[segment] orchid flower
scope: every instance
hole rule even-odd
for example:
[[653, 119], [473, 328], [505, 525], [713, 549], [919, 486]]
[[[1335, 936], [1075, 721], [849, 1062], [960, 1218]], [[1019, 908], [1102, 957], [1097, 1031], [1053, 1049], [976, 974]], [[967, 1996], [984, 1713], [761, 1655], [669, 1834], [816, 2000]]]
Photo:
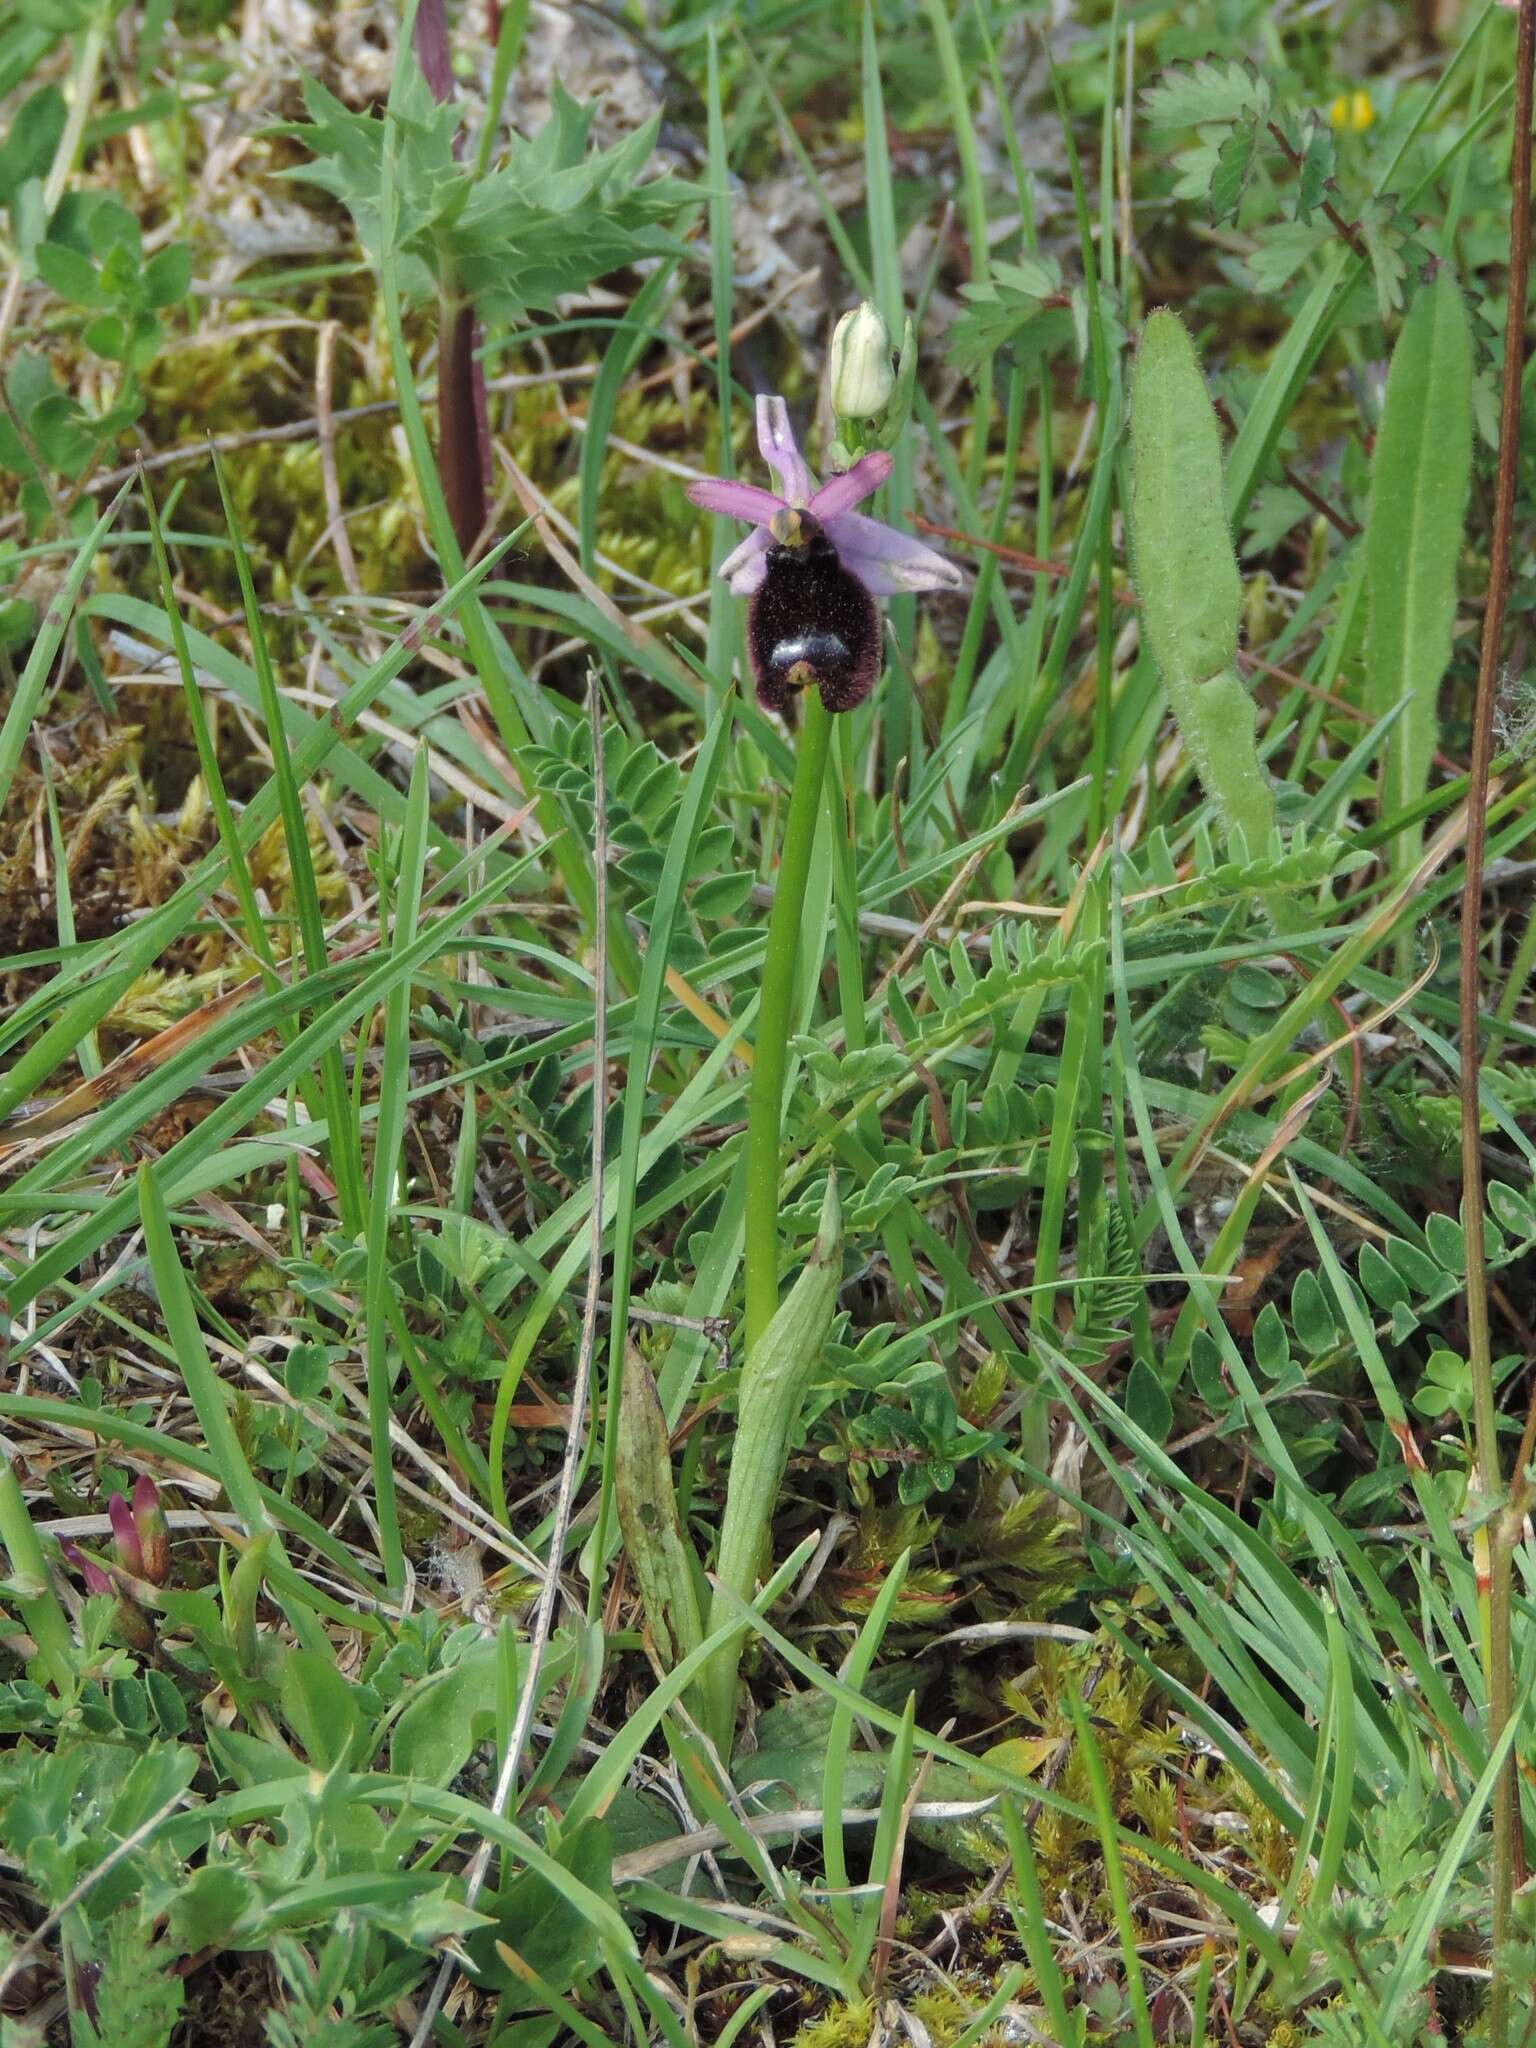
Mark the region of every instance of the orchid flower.
[[704, 509], [751, 523], [753, 530], [720, 566], [731, 590], [750, 599], [748, 649], [760, 701], [770, 710], [783, 710], [791, 690], [816, 683], [828, 712], [851, 710], [869, 694], [877, 675], [881, 633], [873, 598], [902, 592], [961, 587], [963, 574], [956, 565], [908, 534], [853, 510], [885, 481], [894, 465], [887, 451], [872, 451], [819, 487], [799, 451], [782, 397], [765, 395], [757, 399], [758, 442], [763, 458], [781, 486], [777, 493], [731, 479], [702, 478], [687, 485], [688, 498]]

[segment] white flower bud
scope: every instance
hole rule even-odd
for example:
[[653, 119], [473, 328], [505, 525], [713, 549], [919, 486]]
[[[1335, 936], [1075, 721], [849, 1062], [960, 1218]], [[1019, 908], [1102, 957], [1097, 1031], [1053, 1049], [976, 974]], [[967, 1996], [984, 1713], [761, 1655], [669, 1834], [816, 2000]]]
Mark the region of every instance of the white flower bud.
[[889, 332], [877, 308], [867, 299], [839, 320], [832, 339], [830, 359], [830, 390], [832, 410], [839, 419], [866, 420], [883, 413], [891, 398], [895, 383]]

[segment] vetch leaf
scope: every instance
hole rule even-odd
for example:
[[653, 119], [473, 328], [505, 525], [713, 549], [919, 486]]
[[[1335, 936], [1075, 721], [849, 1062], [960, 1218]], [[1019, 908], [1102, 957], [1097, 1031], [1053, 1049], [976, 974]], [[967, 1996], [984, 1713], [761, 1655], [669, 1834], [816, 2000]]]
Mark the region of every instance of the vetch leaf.
[[186, 297], [191, 285], [193, 262], [193, 253], [190, 243], [173, 243], [158, 252], [145, 266], [144, 283], [148, 306], [158, 310], [177, 304]]
[[1505, 1183], [1495, 1180], [1489, 1182], [1486, 1190], [1488, 1206], [1491, 1213], [1514, 1238], [1524, 1241], [1536, 1233], [1536, 1214], [1527, 1198]]
[[1290, 1345], [1283, 1321], [1275, 1302], [1265, 1304], [1256, 1321], [1253, 1334], [1254, 1359], [1257, 1369], [1272, 1383], [1279, 1381], [1287, 1372], [1291, 1362]]
[[36, 266], [41, 280], [64, 302], [94, 311], [103, 310], [111, 304], [111, 297], [103, 288], [100, 272], [90, 259], [67, 245], [49, 241], [39, 245], [35, 253]]
[[1459, 1275], [1465, 1270], [1465, 1238], [1460, 1223], [1447, 1214], [1436, 1212], [1426, 1219], [1425, 1232], [1430, 1250], [1448, 1272]]
[[1371, 1242], [1366, 1242], [1360, 1249], [1359, 1271], [1362, 1284], [1374, 1302], [1381, 1308], [1389, 1311], [1410, 1300], [1409, 1289], [1396, 1269]]
[[1173, 1417], [1171, 1400], [1156, 1372], [1146, 1360], [1138, 1358], [1132, 1365], [1125, 1389], [1125, 1409], [1131, 1420], [1157, 1444], [1164, 1443], [1170, 1431]]
[[1340, 1334], [1336, 1317], [1316, 1274], [1307, 1268], [1299, 1274], [1293, 1287], [1291, 1301], [1291, 1325], [1297, 1340], [1310, 1356], [1317, 1357], [1335, 1347]]

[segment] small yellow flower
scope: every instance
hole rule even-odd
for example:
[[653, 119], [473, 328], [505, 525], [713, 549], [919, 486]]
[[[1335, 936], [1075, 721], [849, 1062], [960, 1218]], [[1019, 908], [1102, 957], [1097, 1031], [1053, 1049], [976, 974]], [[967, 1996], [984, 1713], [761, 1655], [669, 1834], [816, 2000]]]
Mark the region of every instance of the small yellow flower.
[[1352, 92], [1341, 94], [1333, 101], [1329, 111], [1330, 121], [1335, 130], [1350, 133], [1362, 133], [1375, 122], [1375, 108], [1370, 95], [1365, 89], [1357, 89]]

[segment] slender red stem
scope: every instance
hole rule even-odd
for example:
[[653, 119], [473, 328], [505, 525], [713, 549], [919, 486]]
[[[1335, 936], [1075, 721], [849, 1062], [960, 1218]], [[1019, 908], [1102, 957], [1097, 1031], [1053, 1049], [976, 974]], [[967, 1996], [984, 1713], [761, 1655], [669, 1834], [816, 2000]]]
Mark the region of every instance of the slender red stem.
[[[1462, 1215], [1467, 1257], [1466, 1313], [1478, 1467], [1485, 1495], [1498, 1503], [1503, 1489], [1489, 1325], [1480, 1126], [1480, 940], [1486, 836], [1486, 802], [1493, 752], [1493, 726], [1510, 572], [1519, 447], [1530, 241], [1533, 71], [1536, 67], [1536, 0], [1520, 0], [1511, 178], [1508, 298], [1494, 517], [1473, 729], [1461, 927], [1460, 996]], [[1511, 1987], [1499, 1956], [1509, 1934], [1517, 1854], [1518, 1790], [1515, 1759], [1511, 1753], [1499, 1775], [1493, 1799], [1493, 1961], [1489, 2014], [1489, 2048], [1507, 2048]], [[1491, 1749], [1500, 1740], [1512, 1710], [1513, 1680], [1510, 1629], [1512, 1561], [1510, 1515], [1502, 1510], [1490, 1524], [1485, 1736]]]

